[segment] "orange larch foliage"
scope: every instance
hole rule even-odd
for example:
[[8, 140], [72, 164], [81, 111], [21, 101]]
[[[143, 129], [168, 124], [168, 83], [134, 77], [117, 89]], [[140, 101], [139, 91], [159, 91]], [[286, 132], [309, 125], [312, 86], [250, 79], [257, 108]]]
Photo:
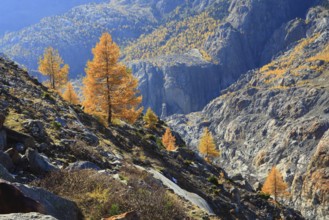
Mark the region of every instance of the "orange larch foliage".
[[176, 140], [174, 136], [172, 134], [170, 128], [167, 128], [164, 135], [162, 137], [162, 142], [165, 147], [167, 150], [168, 151], [173, 151], [177, 149], [176, 144]]
[[100, 118], [101, 120], [109, 125], [115, 117], [116, 118], [126, 121], [130, 123], [134, 123], [142, 112], [142, 108], [138, 108], [142, 100], [142, 96], [137, 96], [138, 92], [137, 89], [138, 81], [124, 65], [118, 62], [120, 55], [119, 47], [113, 42], [110, 34], [105, 33], [101, 36], [100, 40], [92, 50], [94, 57], [92, 61], [88, 61], [86, 71], [86, 76], [83, 81], [84, 85], [83, 91], [85, 99], [83, 103], [86, 112], [94, 115]]
[[210, 162], [210, 157], [218, 157], [220, 154], [218, 150], [217, 151], [216, 146], [212, 135], [208, 129], [207, 127], [204, 131], [199, 143], [199, 152], [203, 155], [204, 155], [206, 161]]
[[72, 104], [76, 105], [80, 103], [80, 101], [75, 91], [71, 82], [68, 82], [66, 88], [66, 89], [62, 96], [64, 99], [65, 100], [71, 103]]
[[274, 196], [274, 200], [277, 201], [277, 198], [284, 197], [288, 196], [289, 194], [287, 191], [288, 187], [287, 183], [283, 180], [282, 174], [277, 170], [275, 166], [274, 166], [269, 173], [267, 178], [262, 188], [262, 192]]
[[45, 49], [44, 54], [39, 60], [39, 67], [38, 69], [40, 73], [49, 77], [49, 88], [54, 89], [59, 90], [62, 86], [66, 84], [69, 70], [69, 67], [66, 63], [64, 66], [64, 62], [63, 60], [60, 56], [58, 51], [51, 47], [49, 47]]

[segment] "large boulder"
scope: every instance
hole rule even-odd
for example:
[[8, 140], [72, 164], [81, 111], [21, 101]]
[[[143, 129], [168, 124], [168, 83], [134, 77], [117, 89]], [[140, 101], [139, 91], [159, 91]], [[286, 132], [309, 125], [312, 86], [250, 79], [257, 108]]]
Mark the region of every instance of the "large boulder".
[[12, 171], [13, 171], [14, 167], [14, 165], [11, 158], [7, 153], [3, 152], [0, 151], [0, 164], [2, 164], [7, 170]]
[[28, 148], [25, 154], [28, 160], [31, 171], [35, 173], [41, 173], [54, 171], [59, 169], [49, 161], [49, 158], [48, 158], [44, 155], [38, 153], [38, 151], [30, 148]]
[[0, 215], [0, 220], [34, 220], [32, 219], [39, 220], [57, 220], [57, 219], [49, 215], [44, 215], [39, 213], [33, 212], [31, 213], [17, 213], [2, 215]]
[[0, 164], [0, 179], [3, 179], [7, 181], [13, 182], [15, 180], [14, 178], [8, 171], [5, 167]]
[[32, 136], [38, 139], [40, 139], [44, 137], [46, 133], [42, 122], [38, 120], [28, 120], [28, 121], [24, 123], [24, 127], [29, 131]]
[[[69, 220], [74, 220], [81, 219], [82, 217], [81, 213], [75, 203], [60, 197], [40, 188], [28, 186], [23, 184], [17, 183], [11, 183], [4, 181], [0, 180], [0, 213], [8, 213], [19, 212], [23, 213], [30, 212], [39, 212], [45, 214], [50, 215], [58, 219]], [[11, 212], [6, 212], [6, 209], [10, 211]]]

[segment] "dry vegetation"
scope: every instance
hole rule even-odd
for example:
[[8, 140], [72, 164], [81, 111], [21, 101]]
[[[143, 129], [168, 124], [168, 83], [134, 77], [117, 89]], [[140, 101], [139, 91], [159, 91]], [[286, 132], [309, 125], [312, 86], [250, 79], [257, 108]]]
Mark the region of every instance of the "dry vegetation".
[[193, 17], [189, 17], [179, 21], [172, 21], [154, 31], [154, 32], [148, 35], [141, 36], [137, 42], [125, 49], [124, 54], [127, 60], [129, 60], [154, 57], [160, 55], [183, 53], [195, 48], [199, 49], [201, 53], [206, 60], [211, 60], [211, 57], [204, 51], [203, 46], [208, 37], [213, 35], [216, 28], [220, 25], [220, 21], [210, 16], [208, 12], [204, 12]]
[[89, 170], [72, 172], [68, 172], [64, 171], [52, 173], [48, 177], [33, 183], [35, 185], [46, 189], [70, 200], [75, 201], [87, 219], [101, 219], [102, 217], [115, 215], [130, 211], [136, 211], [139, 216], [143, 216], [143, 219], [183, 219], [185, 216], [184, 209], [178, 201], [145, 172], [140, 171], [134, 168], [124, 168], [119, 175], [121, 181], [113, 179], [112, 177]]
[[[264, 66], [260, 69], [260, 72], [263, 76], [265, 84], [271, 84], [277, 82], [278, 79], [283, 79], [284, 75], [289, 74], [292, 76], [299, 76], [301, 72], [306, 71], [310, 71], [316, 73], [321, 73], [324, 69], [324, 65], [318, 67], [316, 64], [317, 61], [323, 61], [328, 64], [329, 60], [329, 45], [322, 50], [318, 54], [309, 57], [305, 57], [306, 49], [310, 44], [314, 43], [319, 36], [319, 34], [317, 34], [312, 37], [304, 39], [299, 42], [291, 52], [286, 54], [279, 59], [268, 64]], [[283, 89], [288, 88], [276, 85], [272, 88]]]

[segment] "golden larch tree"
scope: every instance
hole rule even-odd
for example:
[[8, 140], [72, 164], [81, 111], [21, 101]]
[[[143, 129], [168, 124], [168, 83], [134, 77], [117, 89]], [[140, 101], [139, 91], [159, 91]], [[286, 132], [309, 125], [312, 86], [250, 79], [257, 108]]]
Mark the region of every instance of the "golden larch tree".
[[168, 127], [165, 132], [163, 136], [162, 137], [162, 142], [165, 147], [167, 150], [168, 151], [173, 151], [177, 149], [176, 144], [176, 138], [173, 136], [171, 131], [169, 127]]
[[66, 88], [62, 96], [64, 100], [65, 100], [71, 103], [72, 104], [76, 105], [80, 103], [80, 101], [77, 94], [76, 93], [71, 82], [68, 82], [66, 86]]
[[154, 128], [158, 121], [158, 119], [157, 115], [153, 112], [151, 108], [148, 108], [146, 113], [143, 118], [144, 122], [146, 123], [146, 127], [149, 128]]
[[274, 166], [269, 173], [266, 179], [262, 188], [262, 192], [270, 195], [274, 196], [274, 200], [277, 201], [277, 198], [289, 196], [289, 192], [287, 192], [288, 187], [287, 183], [283, 180], [282, 174], [277, 170], [275, 166]]
[[142, 97], [138, 95], [138, 81], [124, 65], [118, 62], [120, 55], [120, 49], [112, 40], [110, 33], [105, 33], [101, 36], [100, 40], [93, 49], [92, 52], [94, 56], [92, 61], [88, 61], [86, 69], [86, 76], [83, 81], [84, 85], [83, 90], [84, 97], [85, 99], [83, 103], [86, 112], [94, 115], [100, 118], [104, 122], [110, 125], [113, 119], [116, 118], [126, 121], [130, 123], [134, 123], [142, 112], [142, 108], [138, 107], [142, 101]]
[[210, 157], [218, 157], [220, 154], [216, 147], [213, 137], [208, 128], [205, 128], [202, 136], [199, 142], [199, 147], [198, 145], [199, 152], [203, 155], [204, 155], [206, 161], [210, 161]]
[[45, 49], [43, 56], [39, 60], [39, 67], [38, 69], [40, 73], [49, 77], [49, 81], [48, 84], [51, 89], [59, 90], [62, 86], [66, 84], [68, 76], [69, 71], [69, 67], [66, 63], [64, 66], [64, 62], [60, 55], [58, 51], [51, 47], [49, 47]]

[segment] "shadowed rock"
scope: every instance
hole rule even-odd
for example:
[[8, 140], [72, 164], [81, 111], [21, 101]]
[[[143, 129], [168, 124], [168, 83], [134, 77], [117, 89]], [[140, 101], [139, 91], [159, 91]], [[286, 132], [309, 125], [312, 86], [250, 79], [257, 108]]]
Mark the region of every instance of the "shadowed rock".
[[28, 197], [27, 197], [19, 190], [14, 186], [10, 184], [4, 182], [0, 182], [0, 214], [18, 213], [39, 212], [43, 212], [43, 209], [40, 203]]

